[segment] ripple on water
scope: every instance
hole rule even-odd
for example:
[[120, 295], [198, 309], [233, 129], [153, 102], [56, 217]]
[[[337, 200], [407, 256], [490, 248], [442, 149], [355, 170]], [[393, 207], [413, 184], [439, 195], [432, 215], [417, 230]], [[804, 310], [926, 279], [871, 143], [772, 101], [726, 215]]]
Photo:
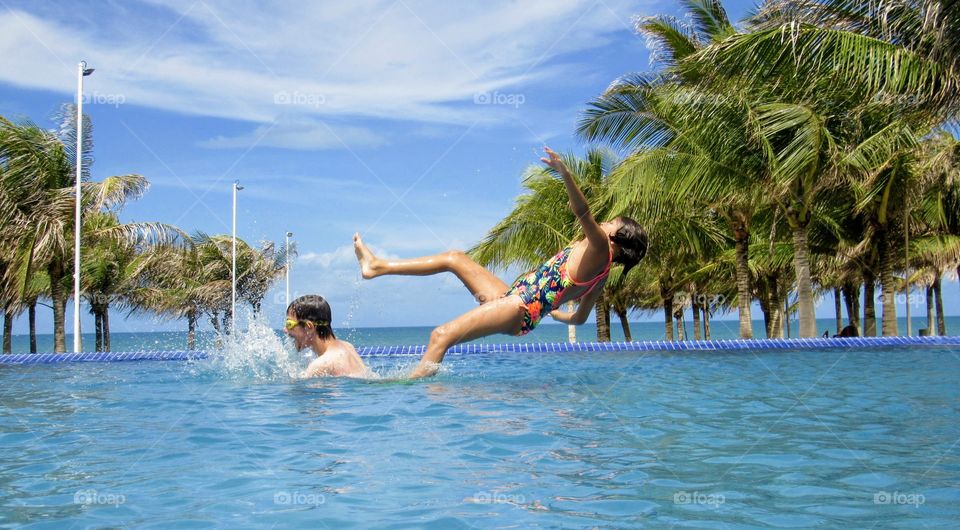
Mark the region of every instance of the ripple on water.
[[882, 473], [867, 472], [839, 479], [839, 482], [853, 486], [881, 488], [891, 486], [899, 481], [895, 477]]

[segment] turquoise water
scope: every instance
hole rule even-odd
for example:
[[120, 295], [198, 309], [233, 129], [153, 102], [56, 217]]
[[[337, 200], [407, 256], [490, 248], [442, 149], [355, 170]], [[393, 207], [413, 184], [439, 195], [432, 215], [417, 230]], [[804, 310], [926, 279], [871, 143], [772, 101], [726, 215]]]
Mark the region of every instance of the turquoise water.
[[[0, 445], [7, 449], [0, 465], [0, 526], [42, 528], [378, 527], [565, 527], [828, 528], [955, 527], [960, 517], [960, 349], [738, 353], [480, 354], [448, 357], [436, 379], [408, 384], [338, 380], [291, 380], [302, 360], [279, 352], [264, 330], [213, 360], [194, 362], [89, 363], [46, 366], [5, 366], [0, 373]], [[415, 358], [371, 358], [374, 370], [383, 375], [401, 374]]]
[[[419, 345], [427, 342], [432, 327], [395, 327], [391, 328], [336, 328], [337, 336], [360, 346], [383, 345]], [[122, 333], [117, 331], [111, 334], [112, 351], [131, 351], [184, 350], [188, 346], [185, 332]], [[529, 342], [568, 342], [567, 326], [556, 324], [543, 324], [532, 333], [523, 337], [497, 335], [478, 341], [489, 343]], [[664, 340], [664, 324], [660, 322], [634, 322], [630, 324], [633, 340]], [[712, 339], [738, 339], [738, 321], [715, 320], [710, 323]], [[577, 326], [577, 336], [580, 341], [596, 341], [596, 326], [592, 324]], [[13, 335], [12, 353], [29, 353], [29, 337], [24, 335]], [[54, 350], [52, 334], [38, 336], [38, 351], [45, 352]], [[960, 332], [960, 317], [950, 316], [945, 319], [948, 334], [954, 335]], [[836, 323], [834, 319], [817, 319], [817, 330], [828, 331], [832, 334], [836, 333]], [[207, 349], [213, 346], [214, 334], [209, 333], [199, 333], [198, 348]], [[614, 319], [611, 329], [612, 341], [624, 341], [624, 333], [618, 320]], [[917, 335], [919, 329], [926, 327], [926, 318], [911, 318], [913, 335]], [[757, 339], [765, 337], [763, 321], [753, 321], [754, 335]], [[95, 344], [93, 335], [84, 335], [84, 351], [93, 351]], [[692, 322], [686, 321], [687, 340], [693, 340]], [[899, 327], [902, 334], [906, 334], [906, 319], [901, 317]], [[795, 337], [799, 327], [798, 322], [793, 322], [792, 332]], [[72, 335], [67, 334], [68, 349], [72, 350]]]

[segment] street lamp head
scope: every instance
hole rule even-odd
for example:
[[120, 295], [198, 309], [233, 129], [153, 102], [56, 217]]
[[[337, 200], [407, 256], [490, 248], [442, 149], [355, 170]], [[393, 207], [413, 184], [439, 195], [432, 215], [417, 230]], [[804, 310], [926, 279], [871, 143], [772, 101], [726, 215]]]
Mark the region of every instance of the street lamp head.
[[238, 180], [234, 182], [234, 187], [237, 191], [245, 189], [244, 188], [244, 187], [240, 185]]
[[286, 235], [288, 237], [293, 237], [293, 233], [291, 232], [287, 232]]
[[92, 74], [95, 70], [96, 69], [90, 68], [88, 69], [84, 69], [83, 72], [83, 76], [88, 76]]

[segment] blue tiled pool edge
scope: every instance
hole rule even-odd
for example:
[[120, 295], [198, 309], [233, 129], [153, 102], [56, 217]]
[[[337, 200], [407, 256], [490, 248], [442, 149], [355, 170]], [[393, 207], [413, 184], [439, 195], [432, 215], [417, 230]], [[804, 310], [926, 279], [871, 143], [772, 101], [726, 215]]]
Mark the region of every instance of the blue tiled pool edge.
[[143, 351], [139, 352], [101, 352], [14, 354], [0, 355], [0, 364], [43, 364], [67, 362], [114, 362], [151, 360], [152, 361], [180, 361], [207, 358], [206, 352], [198, 351]]
[[[659, 341], [551, 343], [479, 344], [458, 345], [448, 351], [454, 354], [468, 354], [492, 352], [576, 352], [621, 351], [747, 351], [825, 349], [849, 348], [869, 349], [905, 346], [960, 346], [960, 336], [941, 337], [884, 337], [724, 340], [673, 342]], [[207, 353], [202, 351], [144, 351], [140, 352], [122, 352], [48, 353], [0, 355], [0, 364], [41, 364], [65, 362], [111, 362], [157, 360], [177, 361], [203, 359], [207, 357]], [[422, 355], [425, 345], [413, 346], [373, 346], [357, 348], [362, 356]]]

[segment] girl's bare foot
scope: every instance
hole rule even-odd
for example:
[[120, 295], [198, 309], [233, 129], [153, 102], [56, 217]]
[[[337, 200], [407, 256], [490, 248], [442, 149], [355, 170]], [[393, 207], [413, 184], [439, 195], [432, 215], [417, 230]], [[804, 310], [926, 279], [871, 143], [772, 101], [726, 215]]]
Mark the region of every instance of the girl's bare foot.
[[353, 238], [355, 254], [361, 269], [361, 274], [364, 279], [370, 279], [379, 275], [376, 266], [379, 261], [365, 245], [360, 237], [359, 233], [355, 233]]

